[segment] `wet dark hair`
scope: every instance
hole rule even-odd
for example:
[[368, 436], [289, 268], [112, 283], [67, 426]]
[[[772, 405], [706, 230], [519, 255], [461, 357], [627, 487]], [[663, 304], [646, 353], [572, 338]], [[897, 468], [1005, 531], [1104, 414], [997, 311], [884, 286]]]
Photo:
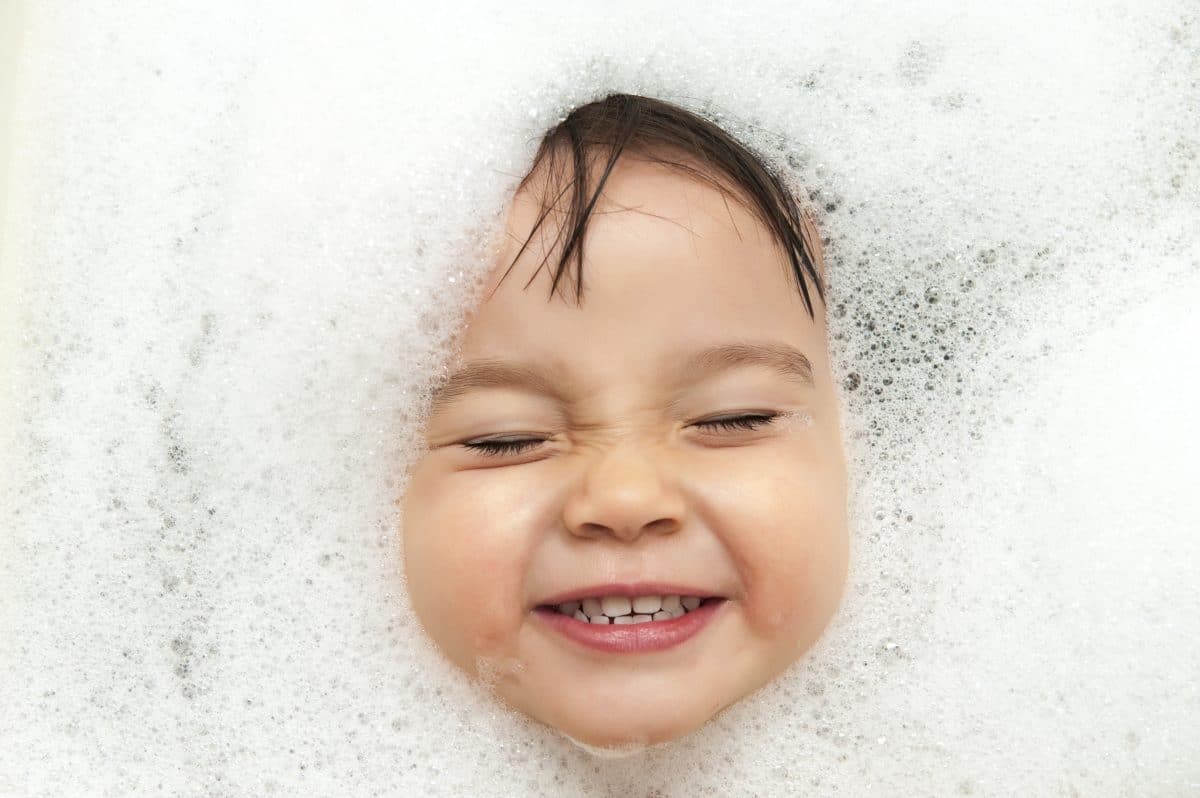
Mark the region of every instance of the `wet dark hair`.
[[[725, 192], [732, 189], [765, 226], [789, 258], [792, 273], [810, 318], [814, 315], [812, 291], [823, 301], [821, 241], [812, 218], [802, 211], [779, 177], [746, 147], [715, 124], [679, 106], [654, 98], [617, 93], [578, 107], [544, 135], [531, 168], [518, 189], [524, 188], [538, 171], [547, 169], [551, 177], [538, 219], [502, 278], [507, 277], [549, 215], [567, 204], [555, 243], [526, 285], [526, 289], [557, 247], [561, 248], [550, 291], [552, 297], [573, 261], [576, 301], [583, 302], [583, 248], [589, 221], [610, 174], [623, 152], [634, 153], [687, 174]], [[604, 158], [604, 164], [593, 184], [594, 164]], [[694, 163], [671, 159], [680, 155]]]

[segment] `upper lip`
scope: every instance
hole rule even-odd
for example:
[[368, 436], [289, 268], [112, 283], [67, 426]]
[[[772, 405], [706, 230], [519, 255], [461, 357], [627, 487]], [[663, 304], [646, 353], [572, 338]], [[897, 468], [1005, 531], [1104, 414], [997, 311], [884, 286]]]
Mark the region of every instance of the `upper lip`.
[[666, 596], [675, 595], [683, 597], [692, 596], [703, 598], [712, 597], [723, 597], [721, 594], [709, 589], [664, 582], [640, 582], [636, 583], [616, 583], [600, 584], [571, 589], [551, 596], [536, 602], [535, 606], [556, 605], [591, 598], [597, 599], [610, 596], [621, 596], [632, 598], [647, 596]]

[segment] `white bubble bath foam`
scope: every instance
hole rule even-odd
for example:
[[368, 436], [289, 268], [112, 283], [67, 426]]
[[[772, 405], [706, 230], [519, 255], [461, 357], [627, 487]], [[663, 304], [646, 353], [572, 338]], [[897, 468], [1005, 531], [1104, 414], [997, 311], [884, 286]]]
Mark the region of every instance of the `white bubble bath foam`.
[[[78, 3], [10, 2], [0, 13], [0, 737], [0, 796], [1169, 796], [1200, 795], [1200, 490], [1196, 490], [1200, 251], [1200, 12], [1188, 1], [1032, 3], [530, 3], [242, 2]], [[509, 199], [543, 132], [574, 106], [616, 90], [654, 95], [718, 120], [801, 187], [827, 241], [831, 337], [852, 472], [852, 564], [842, 609], [819, 643], [782, 677], [679, 742], [618, 758], [600, 757], [505, 710], [431, 651], [404, 594], [398, 507], [430, 383], [444, 366]]]

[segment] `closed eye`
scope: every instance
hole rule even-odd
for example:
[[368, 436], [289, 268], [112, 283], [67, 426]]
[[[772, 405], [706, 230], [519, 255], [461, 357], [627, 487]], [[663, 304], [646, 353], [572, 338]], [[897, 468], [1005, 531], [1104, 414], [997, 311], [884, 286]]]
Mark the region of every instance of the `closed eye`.
[[[499, 439], [482, 439], [463, 442], [462, 446], [487, 457], [495, 457], [522, 453], [546, 441], [541, 438], [501, 438]], [[694, 423], [694, 426], [716, 431], [734, 432], [739, 431], [755, 431], [771, 423], [781, 416], [781, 413], [767, 413], [763, 414], [746, 414], [716, 418]]]
[[765, 414], [748, 414], [711, 419], [696, 423], [694, 426], [725, 431], [753, 431], [773, 422], [781, 413], [767, 413]]
[[461, 445], [485, 456], [501, 456], [521, 453], [542, 443], [545, 439], [531, 438], [523, 438], [521, 439], [494, 439], [470, 441], [465, 442]]

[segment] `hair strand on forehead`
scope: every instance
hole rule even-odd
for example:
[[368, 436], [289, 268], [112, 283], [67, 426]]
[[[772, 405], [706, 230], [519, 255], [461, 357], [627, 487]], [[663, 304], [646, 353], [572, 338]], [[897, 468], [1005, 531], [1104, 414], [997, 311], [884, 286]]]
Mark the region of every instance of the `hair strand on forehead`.
[[[545, 171], [551, 181], [562, 181], [557, 190], [550, 187], [541, 198], [542, 209], [533, 227], [504, 276], [513, 268], [550, 215], [563, 216], [553, 245], [526, 284], [526, 289], [549, 260], [552, 252], [559, 251], [550, 291], [552, 297], [571, 264], [575, 263], [575, 300], [583, 302], [583, 252], [588, 225], [607, 181], [621, 156], [627, 152], [639, 154], [715, 187], [725, 195], [731, 188], [761, 221], [787, 255], [797, 287], [810, 317], [814, 316], [812, 292], [824, 301], [820, 238], [813, 218], [801, 209], [781, 180], [750, 150], [713, 123], [685, 109], [665, 101], [629, 94], [613, 94], [575, 109], [543, 137], [530, 170], [518, 188], [524, 188], [535, 174]], [[700, 168], [670, 157], [677, 153], [695, 162]], [[604, 162], [593, 184], [593, 175], [601, 158]]]

